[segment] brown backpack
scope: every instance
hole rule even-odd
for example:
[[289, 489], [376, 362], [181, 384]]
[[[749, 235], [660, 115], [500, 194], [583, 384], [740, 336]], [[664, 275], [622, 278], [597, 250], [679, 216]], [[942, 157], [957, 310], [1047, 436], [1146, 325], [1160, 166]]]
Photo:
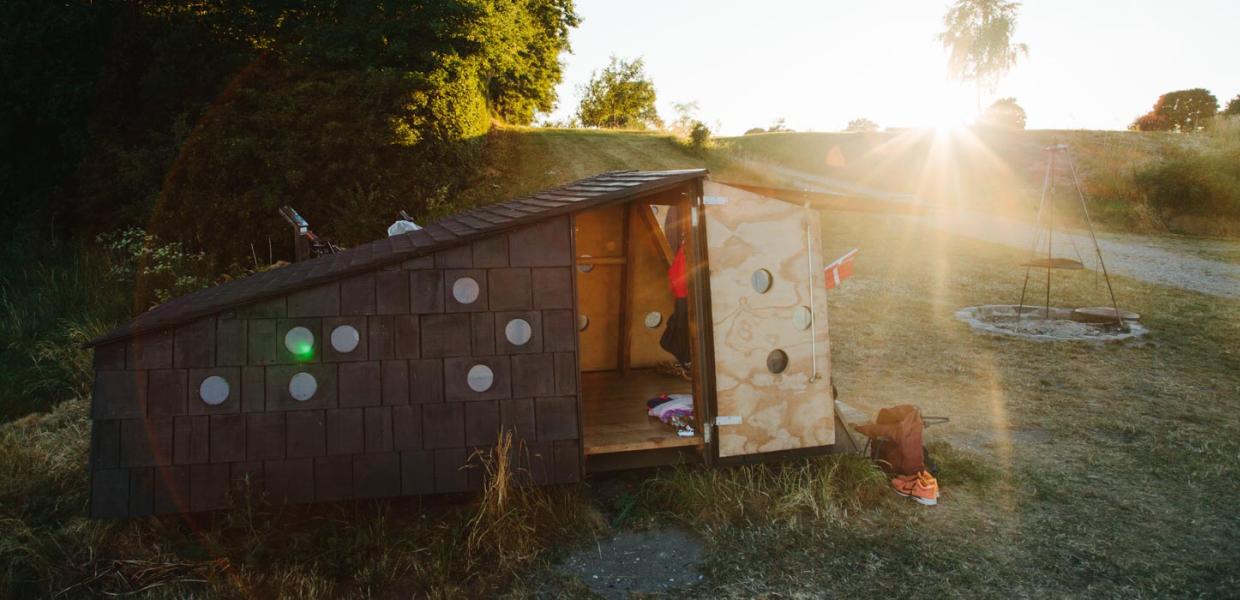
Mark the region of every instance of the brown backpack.
[[923, 431], [924, 423], [918, 407], [910, 405], [901, 405], [893, 407], [880, 409], [876, 422], [853, 426], [856, 430], [869, 438], [870, 455], [884, 470], [894, 474], [903, 475], [915, 474], [925, 469], [925, 457], [923, 443]]

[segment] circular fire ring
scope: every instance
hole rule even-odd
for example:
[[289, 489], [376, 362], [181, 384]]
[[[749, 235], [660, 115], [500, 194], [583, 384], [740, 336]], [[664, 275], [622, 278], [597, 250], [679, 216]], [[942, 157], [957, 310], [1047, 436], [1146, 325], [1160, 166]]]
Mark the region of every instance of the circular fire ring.
[[1081, 309], [1050, 307], [1049, 312], [1045, 307], [1008, 305], [982, 305], [963, 308], [955, 312], [956, 318], [968, 324], [977, 331], [1038, 341], [1068, 341], [1117, 342], [1144, 336], [1148, 330], [1137, 321], [1139, 315], [1121, 309], [1120, 314], [1123, 319], [1123, 327], [1116, 323], [1114, 309], [1109, 307], [1089, 307]]

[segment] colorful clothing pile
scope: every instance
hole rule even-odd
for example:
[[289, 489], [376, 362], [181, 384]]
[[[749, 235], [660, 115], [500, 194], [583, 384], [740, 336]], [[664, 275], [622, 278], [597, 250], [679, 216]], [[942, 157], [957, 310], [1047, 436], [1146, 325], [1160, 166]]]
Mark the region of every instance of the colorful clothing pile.
[[648, 403], [648, 415], [655, 417], [666, 423], [676, 416], [693, 416], [693, 402], [692, 395], [688, 394], [671, 394], [662, 396], [656, 400], [661, 400], [652, 406]]
[[659, 419], [663, 422], [676, 427], [678, 435], [682, 437], [692, 437], [696, 434], [692, 425], [694, 410], [692, 394], [666, 394], [647, 401], [648, 415]]

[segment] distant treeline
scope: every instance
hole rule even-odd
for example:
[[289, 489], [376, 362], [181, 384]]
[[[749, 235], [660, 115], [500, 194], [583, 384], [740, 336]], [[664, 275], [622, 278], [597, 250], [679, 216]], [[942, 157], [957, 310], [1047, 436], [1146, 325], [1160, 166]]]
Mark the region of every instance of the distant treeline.
[[571, 0], [417, 0], [368, 2], [230, 0], [225, 2], [89, 0], [11, 0], [0, 5], [0, 144], [0, 190], [8, 235], [95, 233], [134, 224], [207, 253], [218, 269], [251, 256], [251, 243], [266, 251], [268, 237], [287, 245], [277, 208], [294, 204], [321, 232], [347, 243], [376, 238], [401, 208], [418, 215], [441, 211], [470, 175], [480, 140], [494, 118], [523, 125], [553, 106], [569, 29], [578, 23]]

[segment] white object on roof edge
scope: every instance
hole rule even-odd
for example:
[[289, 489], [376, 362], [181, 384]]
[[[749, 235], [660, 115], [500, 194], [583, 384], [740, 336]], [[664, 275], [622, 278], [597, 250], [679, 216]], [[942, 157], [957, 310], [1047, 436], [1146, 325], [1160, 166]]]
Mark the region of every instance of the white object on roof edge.
[[404, 220], [397, 220], [386, 230], [389, 237], [400, 235], [421, 229], [421, 227], [412, 221]]

